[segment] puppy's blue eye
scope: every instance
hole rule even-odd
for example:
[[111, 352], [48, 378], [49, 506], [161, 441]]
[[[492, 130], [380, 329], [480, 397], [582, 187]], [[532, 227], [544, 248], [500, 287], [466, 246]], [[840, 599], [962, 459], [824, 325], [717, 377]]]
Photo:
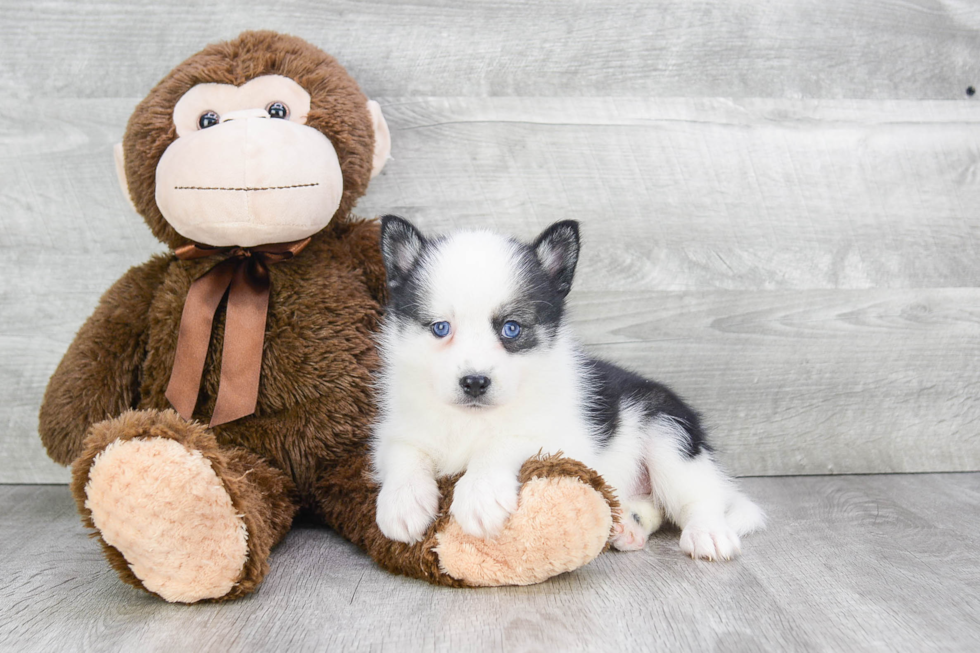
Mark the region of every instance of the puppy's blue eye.
[[450, 334], [450, 323], [447, 321], [440, 321], [432, 324], [431, 329], [432, 333], [438, 338], [443, 338]]
[[504, 323], [501, 333], [504, 338], [513, 339], [519, 336], [521, 332], [521, 325], [514, 321], [508, 321]]

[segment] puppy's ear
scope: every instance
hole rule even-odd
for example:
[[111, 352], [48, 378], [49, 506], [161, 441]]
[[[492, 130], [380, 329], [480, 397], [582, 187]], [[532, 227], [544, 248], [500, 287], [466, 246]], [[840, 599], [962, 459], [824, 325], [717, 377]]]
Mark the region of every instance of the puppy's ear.
[[554, 223], [538, 236], [532, 246], [535, 255], [545, 271], [552, 279], [557, 290], [564, 296], [570, 291], [579, 254], [580, 244], [578, 222], [571, 220], [567, 220]]
[[386, 270], [389, 285], [394, 288], [399, 286], [414, 267], [423, 250], [426, 241], [417, 228], [408, 221], [398, 216], [392, 215], [385, 215], [381, 221], [381, 250]]

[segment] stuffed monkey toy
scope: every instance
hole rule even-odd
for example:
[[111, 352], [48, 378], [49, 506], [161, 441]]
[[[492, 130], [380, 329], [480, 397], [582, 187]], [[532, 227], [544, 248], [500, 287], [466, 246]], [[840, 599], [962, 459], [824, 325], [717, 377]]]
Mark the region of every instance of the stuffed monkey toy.
[[122, 187], [155, 236], [174, 251], [132, 268], [106, 292], [68, 350], [49, 383], [40, 412], [40, 436], [51, 458], [73, 467], [72, 491], [85, 525], [95, 531], [108, 560], [125, 582], [174, 602], [232, 599], [253, 592], [267, 572], [270, 549], [288, 533], [295, 514], [301, 509], [364, 549], [382, 568], [445, 586], [532, 584], [585, 564], [605, 548], [613, 521], [614, 498], [598, 475], [577, 462], [553, 456], [529, 460], [522, 469], [520, 505], [496, 540], [467, 536], [448, 515], [454, 479], [441, 479], [441, 514], [419, 543], [409, 545], [384, 539], [375, 522], [376, 485], [370, 475], [368, 444], [373, 415], [372, 376], [379, 363], [373, 339], [387, 294], [377, 222], [353, 218], [351, 209], [389, 157], [390, 137], [382, 112], [333, 58], [298, 38], [270, 32], [246, 32], [233, 41], [210, 45], [173, 69], [135, 109], [115, 156]]

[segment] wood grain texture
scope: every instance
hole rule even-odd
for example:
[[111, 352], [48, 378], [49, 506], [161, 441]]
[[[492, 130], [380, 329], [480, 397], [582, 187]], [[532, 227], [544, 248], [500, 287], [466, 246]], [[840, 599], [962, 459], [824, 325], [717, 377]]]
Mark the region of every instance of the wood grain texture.
[[656, 534], [643, 552], [605, 554], [583, 569], [532, 587], [452, 590], [389, 575], [329, 530], [299, 526], [273, 553], [271, 571], [259, 592], [235, 603], [172, 606], [122, 584], [102, 560], [97, 544], [84, 534], [65, 487], [17, 486], [0, 487], [0, 646], [5, 651], [173, 650], [516, 651], [652, 651], [974, 651], [980, 632], [980, 562], [974, 550], [980, 535], [980, 474], [743, 479], [744, 489], [766, 507], [772, 523], [768, 531], [744, 538], [744, 557], [729, 564], [695, 563], [678, 551], [676, 530]]
[[0, 458], [6, 462], [0, 482], [68, 482], [68, 472], [49, 461], [37, 435], [37, 415], [46, 384], [78, 328], [91, 313], [102, 293], [129, 268], [164, 248], [128, 206], [116, 181], [111, 146], [118, 141], [135, 101], [93, 101], [83, 106], [53, 103], [26, 116], [12, 101], [0, 108], [0, 214], [0, 274], [5, 281], [0, 288], [0, 415], [6, 431], [0, 436]]
[[957, 0], [870, 1], [857, 3], [846, 0], [770, 0], [736, 3], [701, 0], [686, 2], [631, 0], [611, 5], [604, 0], [505, 2], [489, 0], [462, 3], [449, 0], [354, 2], [232, 0], [110, 3], [61, 0], [26, 2], [6, 0], [0, 7], [0, 93], [7, 97], [140, 97], [176, 63], [209, 42], [234, 36], [244, 29], [262, 28], [294, 33], [334, 53], [372, 95], [734, 97], [925, 99], [962, 99], [967, 85], [980, 83], [980, 7]]
[[976, 396], [980, 380], [980, 289], [745, 291], [582, 293], [572, 303], [579, 334], [588, 351], [667, 382], [705, 414], [712, 443], [718, 448], [720, 459], [737, 475], [930, 471], [938, 465], [953, 471], [975, 471], [980, 460], [980, 402]]
[[529, 238], [550, 221], [572, 217], [583, 222], [585, 246], [577, 290], [649, 290], [961, 287], [980, 283], [977, 246], [980, 224], [974, 207], [980, 204], [980, 113], [968, 102], [897, 102], [592, 98], [388, 99], [384, 108], [394, 126], [393, 159], [361, 205], [367, 213], [398, 210], [435, 230], [479, 223]]
[[[482, 224], [527, 238], [557, 218], [582, 220], [585, 246], [572, 300], [581, 337], [595, 352], [674, 385], [707, 416], [726, 467], [739, 474], [977, 470], [980, 466], [976, 353], [979, 340], [980, 206], [980, 115], [970, 102], [744, 100], [632, 98], [381, 98], [393, 133], [394, 157], [358, 208], [363, 215], [397, 212], [434, 231]], [[36, 412], [48, 377], [100, 294], [129, 267], [162, 248], [127, 206], [115, 183], [111, 153], [136, 99], [51, 100], [25, 116], [20, 101], [0, 101], [0, 223], [0, 273], [8, 282], [0, 291], [0, 413], [9, 427], [0, 441], [4, 482], [63, 482], [66, 474], [47, 461], [36, 439]]]

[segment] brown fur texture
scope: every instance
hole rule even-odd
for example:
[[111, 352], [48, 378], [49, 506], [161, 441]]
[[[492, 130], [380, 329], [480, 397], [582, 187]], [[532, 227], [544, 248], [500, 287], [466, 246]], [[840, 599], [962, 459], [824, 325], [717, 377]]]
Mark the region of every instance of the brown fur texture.
[[129, 121], [123, 140], [128, 187], [134, 204], [157, 238], [174, 249], [189, 242], [166, 222], [155, 202], [156, 163], [176, 136], [172, 110], [177, 101], [193, 86], [203, 83], [221, 83], [239, 86], [258, 76], [274, 74], [292, 78], [311, 95], [311, 104], [306, 124], [324, 133], [335, 147], [344, 179], [343, 195], [332, 224], [344, 221], [357, 201], [366, 191], [372, 169], [374, 141], [372, 121], [366, 109], [367, 98], [346, 71], [334, 58], [299, 38], [268, 31], [244, 32], [238, 39], [210, 45], [178, 66], [159, 82], [136, 108]]
[[61, 465], [69, 465], [82, 453], [82, 442], [90, 425], [139, 405], [143, 358], [145, 358], [151, 305], [161, 281], [171, 262], [169, 257], [157, 256], [140, 266], [132, 268], [103, 295], [94, 313], [81, 328], [50, 380], [45, 392], [40, 415], [40, 435], [50, 457]]
[[[172, 248], [186, 243], [164, 220], [154, 201], [155, 165], [175, 135], [172, 119], [173, 104], [193, 85], [204, 82], [240, 84], [263, 74], [289, 75], [309, 92], [313, 100], [309, 121], [331, 139], [341, 161], [345, 190], [338, 214], [296, 258], [270, 267], [271, 289], [256, 414], [212, 429], [179, 419], [164, 396], [172, 367], [182, 309], [191, 282], [220, 260], [220, 256], [182, 262], [172, 256], [158, 256], [126, 273], [104, 296], [75, 339], [49, 383], [40, 414], [40, 436], [51, 457], [64, 464], [74, 461], [72, 490], [87, 527], [96, 528], [85, 504], [89, 471], [97, 455], [112, 441], [155, 437], [171, 439], [207, 458], [248, 528], [249, 557], [233, 590], [221, 599], [235, 598], [253, 591], [267, 571], [269, 550], [283, 537], [298, 509], [308, 510], [367, 551], [383, 568], [439, 584], [457, 586], [470, 584], [441, 571], [434, 547], [448, 517], [445, 510], [422, 543], [410, 546], [384, 539], [375, 522], [376, 487], [369, 478], [368, 438], [374, 413], [373, 378], [379, 363], [373, 340], [386, 294], [377, 222], [352, 219], [348, 212], [367, 187], [371, 172], [373, 132], [364, 94], [334, 59], [299, 39], [268, 32], [250, 32], [233, 41], [209, 46], [177, 67], [154, 88], [131, 117], [124, 140], [129, 188], [134, 203], [155, 235]], [[220, 373], [225, 311], [223, 303], [217, 312], [194, 417], [205, 421], [213, 410]], [[573, 477], [602, 493], [611, 506], [616, 504], [599, 477], [576, 462], [556, 458], [530, 461], [522, 475]], [[103, 542], [107, 558], [125, 582], [142, 588], [121, 551]], [[451, 501], [453, 479], [443, 479], [444, 507]]]

